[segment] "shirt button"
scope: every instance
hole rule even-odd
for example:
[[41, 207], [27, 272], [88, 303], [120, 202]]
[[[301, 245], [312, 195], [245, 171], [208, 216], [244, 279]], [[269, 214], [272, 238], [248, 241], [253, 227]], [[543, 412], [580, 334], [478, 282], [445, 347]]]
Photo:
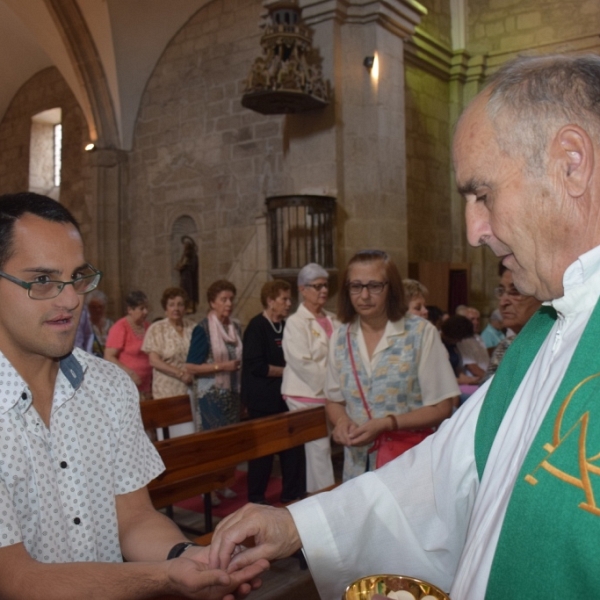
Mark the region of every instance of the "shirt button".
[[67, 468], [68, 465], [67, 462], [63, 461], [60, 463], [60, 467], [63, 469]]
[[77, 517], [73, 520], [74, 524], [79, 525], [81, 522], [80, 518], [78, 517]]
[[23, 392], [21, 396], [22, 399], [25, 400], [27, 399], [27, 395], [26, 392]]

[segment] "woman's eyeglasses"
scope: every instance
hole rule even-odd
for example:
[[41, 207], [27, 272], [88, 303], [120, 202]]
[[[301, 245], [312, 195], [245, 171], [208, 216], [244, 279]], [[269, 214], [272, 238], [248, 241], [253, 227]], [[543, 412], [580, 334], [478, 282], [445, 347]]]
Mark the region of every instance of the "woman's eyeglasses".
[[316, 284], [307, 284], [303, 287], [310, 287], [316, 290], [316, 291], [320, 291], [325, 288], [326, 289], [328, 289], [328, 283], [318, 283]]
[[351, 296], [352, 295], [357, 295], [361, 294], [363, 289], [366, 288], [369, 294], [376, 295], [380, 295], [383, 291], [385, 287], [389, 282], [388, 281], [382, 282], [371, 281], [365, 284], [358, 282], [354, 281], [352, 282], [348, 282], [346, 286]]

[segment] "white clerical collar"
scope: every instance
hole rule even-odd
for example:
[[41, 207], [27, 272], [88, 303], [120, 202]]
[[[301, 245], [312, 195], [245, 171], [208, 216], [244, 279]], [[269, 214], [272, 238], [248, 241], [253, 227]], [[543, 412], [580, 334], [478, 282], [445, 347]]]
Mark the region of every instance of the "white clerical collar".
[[544, 304], [550, 304], [560, 313], [564, 315], [591, 309], [595, 306], [600, 294], [600, 245], [582, 255], [568, 267], [563, 276], [564, 296]]

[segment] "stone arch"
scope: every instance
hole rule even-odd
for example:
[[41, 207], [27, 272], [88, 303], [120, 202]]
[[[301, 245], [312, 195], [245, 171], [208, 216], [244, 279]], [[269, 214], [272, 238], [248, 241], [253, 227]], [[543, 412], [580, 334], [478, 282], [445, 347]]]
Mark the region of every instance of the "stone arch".
[[97, 145], [103, 148], [120, 148], [120, 137], [115, 113], [106, 76], [94, 41], [76, 0], [44, 0], [48, 10], [52, 16], [71, 60], [73, 68], [79, 80], [87, 102], [84, 112], [92, 116], [92, 121], [88, 115], [87, 121], [90, 137]]

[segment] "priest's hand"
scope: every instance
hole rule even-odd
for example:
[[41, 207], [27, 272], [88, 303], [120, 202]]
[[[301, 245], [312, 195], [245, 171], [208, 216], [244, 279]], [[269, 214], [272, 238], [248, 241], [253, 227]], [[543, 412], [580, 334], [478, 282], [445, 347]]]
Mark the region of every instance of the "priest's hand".
[[[248, 504], [240, 510], [221, 521], [215, 531], [210, 548], [209, 563], [212, 568], [225, 569], [230, 573], [253, 564], [262, 559], [273, 560], [289, 556], [301, 548], [300, 538], [291, 514], [287, 509]], [[243, 545], [250, 538], [254, 538], [254, 547], [248, 547]]]

